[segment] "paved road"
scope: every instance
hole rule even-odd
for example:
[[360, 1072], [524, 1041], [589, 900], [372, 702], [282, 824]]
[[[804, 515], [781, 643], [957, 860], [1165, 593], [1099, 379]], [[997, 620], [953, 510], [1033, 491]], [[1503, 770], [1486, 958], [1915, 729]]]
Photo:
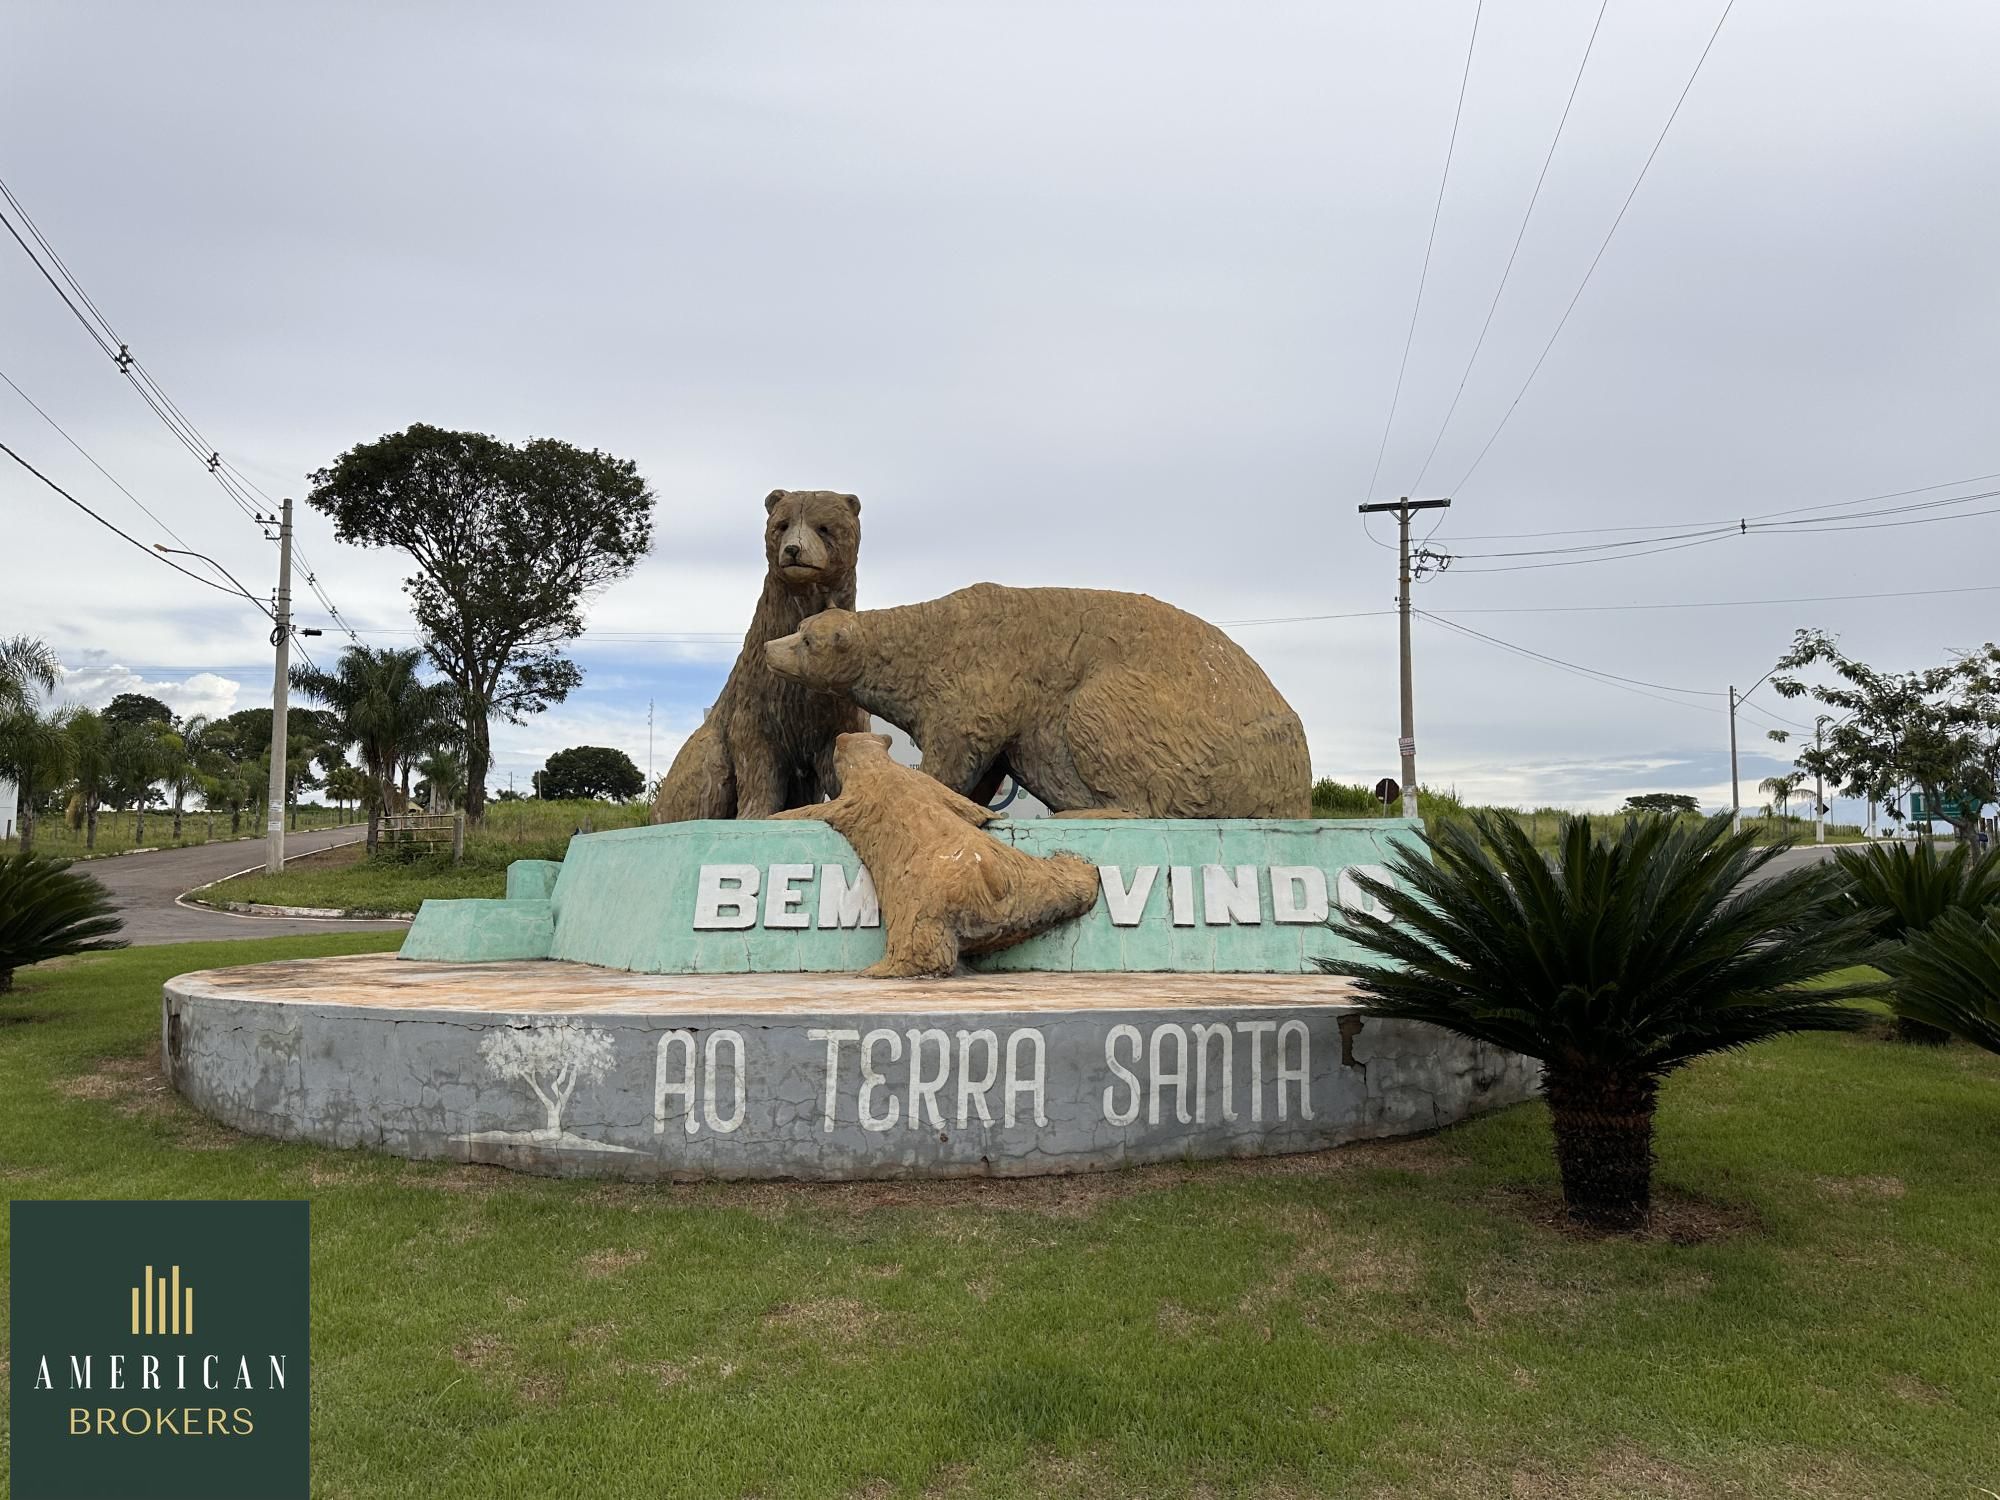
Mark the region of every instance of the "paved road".
[[[83, 862], [75, 866], [97, 877], [112, 893], [125, 920], [124, 936], [135, 945], [317, 934], [330, 932], [399, 930], [407, 924], [378, 921], [311, 920], [249, 917], [177, 905], [176, 897], [197, 886], [262, 865], [263, 843], [258, 840], [241, 840], [117, 856]], [[286, 843], [288, 856], [323, 850], [358, 840], [363, 834], [358, 826], [288, 834]]]
[[1807, 864], [1831, 858], [1839, 848], [1858, 846], [1833, 844], [1817, 845], [1808, 843], [1794, 848], [1778, 856], [1760, 872], [1759, 879], [1766, 879], [1798, 869]]

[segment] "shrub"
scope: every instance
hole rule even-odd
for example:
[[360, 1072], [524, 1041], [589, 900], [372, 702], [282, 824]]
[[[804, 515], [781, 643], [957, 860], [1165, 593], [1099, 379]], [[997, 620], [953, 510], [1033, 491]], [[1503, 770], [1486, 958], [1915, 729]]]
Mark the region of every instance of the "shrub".
[[1895, 1003], [1899, 1015], [1962, 1038], [2000, 1054], [2000, 935], [1990, 914], [1982, 919], [1962, 909], [1945, 912], [1923, 930], [1912, 935], [1899, 951], [1882, 962], [1896, 984]]
[[70, 862], [20, 852], [0, 860], [0, 995], [12, 990], [14, 970], [60, 956], [123, 947], [124, 941], [114, 936], [123, 926], [103, 885], [91, 876], [70, 870]]
[[1384, 809], [1370, 789], [1357, 783], [1345, 783], [1325, 777], [1312, 785], [1312, 813], [1317, 818], [1348, 818], [1380, 816]]
[[1799, 1031], [1852, 1029], [1864, 1018], [1843, 1000], [1880, 993], [1879, 982], [1806, 986], [1865, 959], [1872, 942], [1870, 916], [1832, 907], [1842, 877], [1830, 866], [1815, 865], [1751, 883], [1782, 847], [1753, 845], [1754, 832], [1731, 833], [1727, 814], [1696, 823], [1654, 818], [1623, 819], [1615, 835], [1595, 835], [1588, 817], [1565, 817], [1556, 854], [1545, 859], [1513, 818], [1482, 810], [1424, 837], [1430, 858], [1405, 850], [1391, 857], [1395, 883], [1359, 876], [1381, 911], [1341, 913], [1331, 925], [1376, 961], [1318, 960], [1321, 970], [1356, 981], [1366, 1013], [1421, 1022], [1540, 1060], [1564, 1195], [1571, 1217], [1602, 1230], [1638, 1228], [1650, 1213], [1654, 1118], [1660, 1079], [1704, 1055]]
[[[1934, 841], [1926, 839], [1914, 844], [1880, 844], [1840, 851], [1836, 857], [1849, 882], [1844, 899], [1851, 907], [1871, 914], [1880, 938], [1900, 944], [1925, 931], [1946, 914], [1958, 910], [1979, 917], [2000, 903], [2000, 849], [1982, 856], [1969, 844], [1955, 844], [1941, 856]], [[1941, 1045], [1950, 1040], [1950, 1033], [1909, 1012], [1892, 996], [1899, 1035], [1906, 1041]]]

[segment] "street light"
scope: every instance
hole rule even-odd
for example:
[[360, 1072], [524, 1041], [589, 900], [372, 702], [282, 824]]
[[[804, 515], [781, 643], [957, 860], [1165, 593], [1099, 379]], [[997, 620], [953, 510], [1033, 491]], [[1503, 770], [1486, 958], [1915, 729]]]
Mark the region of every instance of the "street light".
[[237, 592], [270, 617], [272, 612], [222, 565], [208, 555], [187, 549], [169, 547], [155, 542], [152, 549], [162, 554], [187, 556], [205, 563], [232, 584]]

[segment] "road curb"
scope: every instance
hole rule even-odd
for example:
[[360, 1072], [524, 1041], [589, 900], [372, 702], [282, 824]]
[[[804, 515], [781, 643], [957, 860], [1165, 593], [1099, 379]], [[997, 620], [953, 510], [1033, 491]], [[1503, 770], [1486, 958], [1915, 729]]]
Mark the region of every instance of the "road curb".
[[[200, 893], [233, 879], [259, 872], [264, 866], [260, 863], [194, 887], [176, 896], [174, 904], [184, 909], [238, 917], [250, 920], [275, 919], [333, 921], [413, 921], [415, 913], [377, 913], [359, 914], [339, 909], [295, 907], [270, 904], [202, 900]], [[286, 863], [366, 841], [364, 834], [355, 838], [286, 856]]]

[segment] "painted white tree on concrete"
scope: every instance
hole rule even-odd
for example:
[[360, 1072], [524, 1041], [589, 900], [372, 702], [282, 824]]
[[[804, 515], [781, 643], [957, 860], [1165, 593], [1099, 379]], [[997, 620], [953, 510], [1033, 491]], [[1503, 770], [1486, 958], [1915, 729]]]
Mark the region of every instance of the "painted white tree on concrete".
[[574, 1135], [562, 1128], [562, 1115], [579, 1083], [600, 1081], [611, 1072], [615, 1059], [613, 1037], [609, 1032], [564, 1019], [493, 1029], [481, 1040], [480, 1053], [490, 1071], [498, 1078], [525, 1083], [545, 1111], [544, 1127], [529, 1131], [482, 1131], [462, 1139], [522, 1144], [555, 1144], [576, 1149], [623, 1151], [631, 1149]]

